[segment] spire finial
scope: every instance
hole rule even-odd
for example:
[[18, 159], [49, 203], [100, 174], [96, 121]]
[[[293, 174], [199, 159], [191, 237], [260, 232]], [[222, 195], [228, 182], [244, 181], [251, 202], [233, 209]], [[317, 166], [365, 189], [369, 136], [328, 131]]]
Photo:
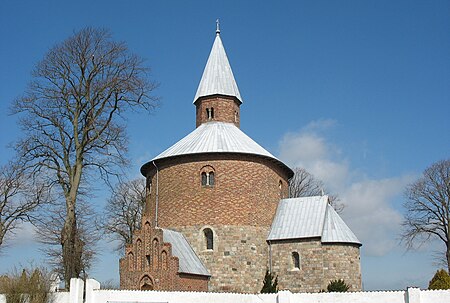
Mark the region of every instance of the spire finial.
[[219, 19], [216, 19], [216, 34], [219, 35], [220, 33], [220, 26]]

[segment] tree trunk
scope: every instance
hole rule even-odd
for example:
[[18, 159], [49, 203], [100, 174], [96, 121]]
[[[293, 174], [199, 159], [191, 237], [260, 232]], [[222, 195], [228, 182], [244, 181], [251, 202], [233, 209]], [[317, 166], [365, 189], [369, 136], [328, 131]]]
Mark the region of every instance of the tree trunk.
[[72, 179], [70, 191], [66, 197], [66, 216], [63, 228], [61, 232], [62, 260], [64, 275], [65, 287], [68, 291], [70, 287], [70, 278], [79, 278], [83, 267], [82, 258], [83, 248], [78, 229], [76, 214], [76, 202], [81, 176], [81, 165], [77, 165], [74, 175]]
[[77, 278], [81, 275], [82, 259], [82, 248], [81, 242], [79, 238], [78, 230], [76, 220], [75, 207], [75, 203], [73, 203], [67, 212], [64, 226], [62, 230], [61, 238], [62, 252], [62, 259], [64, 274], [65, 288], [69, 290], [70, 282], [70, 278]]

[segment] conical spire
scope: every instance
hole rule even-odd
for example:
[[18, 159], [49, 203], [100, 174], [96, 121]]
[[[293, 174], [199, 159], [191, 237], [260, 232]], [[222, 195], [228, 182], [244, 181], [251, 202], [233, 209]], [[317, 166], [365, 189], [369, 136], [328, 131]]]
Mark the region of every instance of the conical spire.
[[216, 94], [236, 97], [242, 104], [242, 99], [231, 69], [220, 35], [219, 24], [217, 20], [216, 37], [199, 85], [194, 99], [194, 103], [198, 98], [211, 95], [216, 95]]

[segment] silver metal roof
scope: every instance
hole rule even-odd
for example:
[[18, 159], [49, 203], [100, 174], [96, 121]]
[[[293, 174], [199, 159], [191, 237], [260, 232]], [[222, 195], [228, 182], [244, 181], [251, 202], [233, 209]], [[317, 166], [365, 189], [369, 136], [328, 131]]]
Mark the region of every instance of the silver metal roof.
[[221, 153], [225, 152], [253, 154], [264, 156], [279, 160], [266, 150], [254, 141], [237, 127], [233, 123], [217, 122], [208, 122], [202, 124], [197, 128], [185, 137], [154, 158], [153, 160], [175, 156], [202, 153]]
[[298, 198], [282, 199], [280, 202], [267, 240], [271, 241], [275, 240], [296, 239], [316, 237], [320, 237], [322, 243], [328, 243], [332, 242], [361, 244], [353, 233], [328, 202], [328, 196], [324, 196], [302, 197]]
[[339, 215], [333, 208], [331, 205], [327, 205], [327, 211], [325, 217], [325, 222], [323, 230], [322, 239], [322, 243], [328, 243], [339, 242], [361, 244], [361, 243], [355, 235], [345, 223]]
[[194, 251], [184, 236], [184, 235], [179, 232], [167, 229], [163, 229], [163, 241], [172, 244], [172, 255], [178, 257], [179, 261], [179, 272], [183, 273], [210, 276], [210, 274], [199, 258]]
[[315, 197], [307, 197], [286, 199], [282, 199], [279, 204], [268, 239], [269, 240], [289, 239], [315, 237], [321, 237], [322, 235], [323, 226], [328, 196], [323, 196], [321, 197], [317, 196]]
[[230, 65], [223, 45], [220, 36], [220, 31], [216, 31], [216, 37], [214, 42], [207, 62], [199, 85], [193, 103], [200, 97], [218, 94], [230, 96], [234, 96], [242, 102], [242, 99]]

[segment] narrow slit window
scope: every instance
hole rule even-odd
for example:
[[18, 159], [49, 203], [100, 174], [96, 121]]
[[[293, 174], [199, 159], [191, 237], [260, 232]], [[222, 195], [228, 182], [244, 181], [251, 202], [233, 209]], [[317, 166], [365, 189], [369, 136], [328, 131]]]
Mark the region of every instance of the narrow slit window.
[[213, 233], [211, 229], [207, 228], [204, 231], [204, 235], [206, 243], [206, 249], [209, 250], [213, 250]]
[[300, 260], [299, 253], [297, 252], [292, 252], [292, 257], [294, 269], [300, 269]]

